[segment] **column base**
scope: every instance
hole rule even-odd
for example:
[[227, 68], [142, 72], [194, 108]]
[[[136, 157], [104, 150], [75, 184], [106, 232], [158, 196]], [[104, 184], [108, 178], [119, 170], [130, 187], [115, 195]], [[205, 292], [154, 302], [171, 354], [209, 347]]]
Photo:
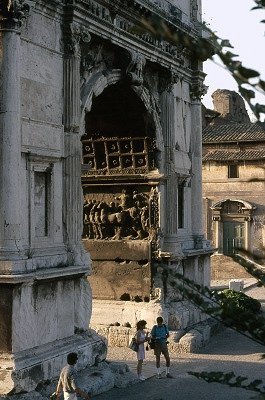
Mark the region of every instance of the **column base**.
[[48, 344], [20, 352], [9, 354], [0, 354], [0, 395], [4, 395], [12, 393], [29, 392], [33, 391], [40, 382], [54, 379], [59, 376], [61, 370], [66, 363], [67, 354], [71, 352], [77, 352], [79, 356], [78, 360], [77, 369], [81, 370], [102, 361], [106, 358], [107, 350], [106, 339], [100, 336], [93, 330], [89, 330], [82, 333], [78, 333], [62, 340], [57, 340]]
[[183, 257], [183, 253], [181, 243], [177, 241], [178, 239], [176, 235], [169, 235], [164, 238], [162, 248], [159, 255], [162, 258], [178, 259], [182, 259]]

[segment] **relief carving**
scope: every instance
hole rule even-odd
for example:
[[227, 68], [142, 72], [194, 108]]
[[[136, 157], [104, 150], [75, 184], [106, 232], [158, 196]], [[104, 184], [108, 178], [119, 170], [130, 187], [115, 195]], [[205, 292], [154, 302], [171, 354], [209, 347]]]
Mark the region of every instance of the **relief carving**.
[[140, 193], [136, 190], [131, 191], [124, 188], [119, 195], [113, 197], [112, 201], [100, 201], [86, 196], [84, 202], [84, 225], [83, 238], [102, 240], [120, 240], [124, 239], [129, 240], [146, 240], [151, 238], [152, 231], [157, 227], [157, 220], [154, 216], [158, 209], [157, 199], [154, 196], [154, 190], [152, 188], [150, 201], [146, 193]]
[[129, 50], [130, 56], [130, 62], [126, 70], [126, 76], [132, 86], [133, 85], [139, 86], [143, 84], [143, 71], [146, 63], [146, 59], [143, 55], [132, 50]]
[[88, 48], [86, 45], [82, 46], [82, 55], [80, 67], [81, 85], [85, 84], [89, 79], [92, 73], [96, 73], [99, 71], [109, 70], [113, 68], [114, 63], [115, 55], [114, 51], [106, 46], [102, 43], [91, 46]]

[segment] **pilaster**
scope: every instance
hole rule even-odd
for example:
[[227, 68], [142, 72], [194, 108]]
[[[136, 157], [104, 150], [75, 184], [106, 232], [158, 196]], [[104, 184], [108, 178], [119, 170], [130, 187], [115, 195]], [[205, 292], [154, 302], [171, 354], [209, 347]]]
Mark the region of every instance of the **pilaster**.
[[83, 199], [81, 185], [81, 171], [82, 153], [80, 133], [80, 118], [81, 114], [80, 107], [80, 62], [81, 54], [80, 43], [84, 42], [88, 43], [90, 40], [90, 36], [87, 30], [78, 26], [77, 24], [71, 23], [66, 28], [65, 32], [64, 59], [64, 110], [63, 119], [65, 135], [64, 162], [64, 208], [63, 212], [65, 224], [65, 238], [70, 254], [70, 261], [75, 264], [82, 263], [81, 256], [83, 253], [81, 242], [82, 229]]
[[[23, 258], [21, 240], [22, 222], [21, 224], [20, 189], [21, 155], [21, 122], [20, 99], [20, 30], [22, 22], [29, 10], [29, 7], [25, 1], [11, 1], [1, 6], [0, 15], [0, 44], [1, 48], [0, 57], [0, 66], [2, 86], [0, 94], [0, 178], [1, 185], [0, 210], [0, 218], [2, 222], [0, 230], [0, 260], [8, 260], [10, 261], [8, 269], [12, 269], [13, 261]], [[6, 268], [6, 263], [4, 262], [3, 268]]]

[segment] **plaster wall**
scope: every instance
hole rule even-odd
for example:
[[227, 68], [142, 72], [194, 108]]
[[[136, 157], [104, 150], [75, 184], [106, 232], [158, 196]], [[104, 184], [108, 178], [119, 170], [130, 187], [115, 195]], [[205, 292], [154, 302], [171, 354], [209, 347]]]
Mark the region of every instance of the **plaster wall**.
[[[208, 204], [208, 210], [204, 215], [204, 227], [210, 225], [210, 236], [215, 244], [216, 242], [216, 222], [212, 221], [212, 212], [210, 208], [216, 202], [227, 199], [236, 200], [241, 200], [249, 202], [255, 207], [249, 229], [249, 238], [251, 238], [248, 250], [252, 252], [256, 255], [260, 255], [260, 245], [264, 243], [265, 204], [264, 203], [264, 169], [262, 165], [247, 162], [244, 164], [239, 164], [239, 178], [227, 178], [228, 169], [227, 165], [222, 165], [215, 163], [205, 163], [203, 166], [203, 192], [204, 196], [210, 204]], [[207, 213], [209, 213], [208, 218]]]

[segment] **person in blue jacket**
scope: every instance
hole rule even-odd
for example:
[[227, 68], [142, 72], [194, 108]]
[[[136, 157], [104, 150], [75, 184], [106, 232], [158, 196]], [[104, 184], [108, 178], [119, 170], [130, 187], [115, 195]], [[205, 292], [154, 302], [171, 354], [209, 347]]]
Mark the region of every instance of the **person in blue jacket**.
[[169, 371], [170, 367], [170, 358], [167, 344], [167, 340], [169, 336], [169, 331], [167, 326], [163, 323], [163, 319], [160, 315], [156, 320], [158, 325], [154, 325], [151, 331], [151, 337], [154, 341], [154, 353], [156, 357], [156, 360], [157, 376], [159, 380], [161, 378], [160, 365], [160, 358], [161, 354], [163, 354], [165, 358], [166, 362], [166, 377], [168, 378], [172, 378], [172, 376]]

